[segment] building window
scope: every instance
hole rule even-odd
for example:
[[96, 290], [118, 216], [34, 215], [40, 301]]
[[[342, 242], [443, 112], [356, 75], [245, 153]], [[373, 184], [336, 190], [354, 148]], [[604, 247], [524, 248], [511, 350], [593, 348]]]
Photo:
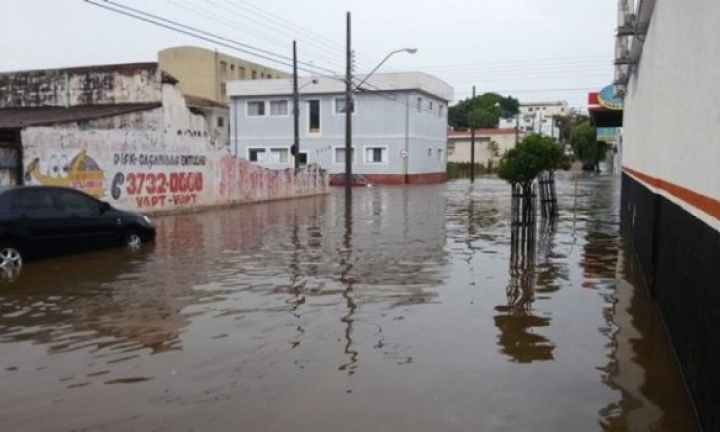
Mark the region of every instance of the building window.
[[388, 162], [388, 147], [365, 147], [365, 163], [370, 164], [382, 164]]
[[455, 149], [455, 143], [448, 143], [447, 146], [447, 151], [448, 155], [454, 154], [453, 153]]
[[252, 70], [251, 73], [251, 77], [253, 80], [257, 79], [257, 72], [256, 70]]
[[228, 65], [227, 62], [223, 61], [220, 62], [220, 67], [221, 71], [223, 74], [227, 74]]
[[284, 164], [289, 163], [289, 149], [285, 148], [271, 148], [270, 151], [274, 163], [280, 163]]
[[529, 112], [533, 112], [534, 108], [533, 107], [529, 107], [528, 110]]
[[428, 157], [432, 157], [432, 148], [429, 148], [428, 147], [427, 152]]
[[238, 75], [240, 79], [245, 79], [246, 77], [245, 69], [246, 68], [238, 66]]
[[274, 101], [270, 101], [270, 116], [287, 116], [289, 112], [288, 109], [288, 100], [276, 100]]
[[[336, 114], [340, 114], [345, 113], [346, 98], [336, 98], [335, 101], [335, 112]], [[352, 113], [355, 113], [355, 101], [353, 98], [351, 105]]]
[[247, 106], [248, 112], [247, 111], [248, 116], [265, 116], [265, 105], [264, 101], [249, 101]]
[[305, 152], [300, 152], [297, 157], [298, 159], [298, 164], [302, 166], [307, 165], [308, 161], [307, 153]]
[[422, 97], [418, 97], [417, 100], [417, 111], [419, 114], [422, 110], [422, 105], [423, 101]]
[[226, 82], [222, 82], [221, 84], [220, 82], [220, 88], [221, 98], [224, 99], [226, 98], [227, 94], [227, 87]]
[[439, 115], [440, 118], [444, 118], [444, 105], [440, 104], [438, 107]]
[[223, 116], [218, 116], [217, 119], [217, 127], [221, 128], [224, 127], [225, 121], [223, 120], [225, 120]]
[[434, 107], [433, 106], [433, 101], [429, 100], [428, 103], [428, 107], [429, 111], [433, 111]]
[[[334, 163], [339, 164], [344, 164], [346, 159], [345, 158], [345, 148], [343, 147], [337, 147], [335, 148], [334, 157]], [[355, 163], [355, 148], [351, 148], [352, 163]]]
[[443, 152], [441, 148], [438, 148], [437, 151], [437, 160], [441, 162], [443, 161], [443, 157], [442, 152]]
[[258, 162], [258, 156], [265, 153], [265, 149], [263, 148], [248, 148], [248, 160], [251, 162]]
[[310, 133], [319, 133], [321, 128], [320, 104], [320, 100], [308, 100], [308, 111], [309, 115], [308, 118], [309, 122], [308, 125], [308, 129]]
[[234, 64], [230, 64], [230, 68], [231, 72], [234, 72], [235, 70], [235, 66]]

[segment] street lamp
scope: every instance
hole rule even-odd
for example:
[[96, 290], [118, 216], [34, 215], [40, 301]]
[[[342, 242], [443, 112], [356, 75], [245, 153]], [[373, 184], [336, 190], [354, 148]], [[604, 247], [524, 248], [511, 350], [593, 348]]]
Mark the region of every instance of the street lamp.
[[[345, 151], [345, 176], [346, 198], [349, 200], [351, 188], [352, 176], [352, 116], [353, 106], [352, 67], [351, 58], [352, 52], [350, 46], [350, 16], [348, 12], [347, 23], [347, 43], [346, 86], [345, 109], [346, 122]], [[355, 90], [359, 89], [389, 58], [395, 54], [403, 52], [414, 54], [417, 52], [417, 48], [404, 48], [392, 51], [376, 66], [355, 86]]]
[[356, 89], [359, 89], [368, 79], [371, 76], [392, 56], [395, 54], [405, 52], [410, 54], [414, 54], [417, 52], [417, 48], [405, 48], [401, 49], [398, 49], [391, 52], [376, 66], [371, 71], [371, 72], [366, 75], [361, 82], [356, 85]]

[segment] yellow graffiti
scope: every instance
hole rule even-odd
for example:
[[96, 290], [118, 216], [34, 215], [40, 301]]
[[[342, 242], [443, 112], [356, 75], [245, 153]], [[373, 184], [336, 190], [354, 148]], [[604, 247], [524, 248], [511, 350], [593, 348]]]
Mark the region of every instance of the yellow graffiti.
[[95, 197], [99, 198], [104, 195], [105, 187], [104, 188], [105, 177], [104, 173], [95, 160], [87, 155], [87, 151], [83, 149], [73, 158], [71, 162], [61, 167], [55, 167], [58, 171], [56, 176], [41, 173], [39, 158], [34, 159], [27, 167], [25, 171], [27, 177], [33, 177], [38, 183], [48, 186], [58, 186], [75, 188]]

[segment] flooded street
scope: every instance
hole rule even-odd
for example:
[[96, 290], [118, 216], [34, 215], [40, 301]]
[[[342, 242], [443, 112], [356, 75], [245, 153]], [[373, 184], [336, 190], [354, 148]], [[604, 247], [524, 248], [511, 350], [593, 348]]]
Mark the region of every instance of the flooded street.
[[539, 222], [536, 253], [511, 252], [509, 186], [493, 177], [431, 186], [355, 188], [352, 210], [346, 211], [342, 187], [326, 196], [158, 218], [158, 243], [138, 254], [113, 250], [27, 264], [18, 282], [0, 286], [0, 431], [415, 431], [692, 431], [698, 428], [656, 308], [637, 283], [631, 257], [619, 234], [619, 177], [581, 175], [578, 181], [564, 172], [558, 180], [560, 216], [555, 225]]

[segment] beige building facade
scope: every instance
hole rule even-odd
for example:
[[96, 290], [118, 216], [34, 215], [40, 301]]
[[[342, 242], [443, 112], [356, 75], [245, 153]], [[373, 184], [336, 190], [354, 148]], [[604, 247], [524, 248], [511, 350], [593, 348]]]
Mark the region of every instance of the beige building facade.
[[[476, 129], [475, 134], [475, 162], [487, 166], [497, 166], [501, 157], [510, 149], [515, 147], [516, 141], [516, 132], [514, 128], [497, 128], [493, 129]], [[447, 140], [447, 162], [454, 163], [471, 163], [471, 134], [469, 130], [449, 130]]]
[[224, 104], [228, 104], [226, 82], [232, 80], [273, 79], [290, 77], [290, 74], [215, 51], [199, 47], [182, 46], [163, 49], [158, 54], [158, 61], [160, 68], [178, 79], [184, 94], [209, 99]]

